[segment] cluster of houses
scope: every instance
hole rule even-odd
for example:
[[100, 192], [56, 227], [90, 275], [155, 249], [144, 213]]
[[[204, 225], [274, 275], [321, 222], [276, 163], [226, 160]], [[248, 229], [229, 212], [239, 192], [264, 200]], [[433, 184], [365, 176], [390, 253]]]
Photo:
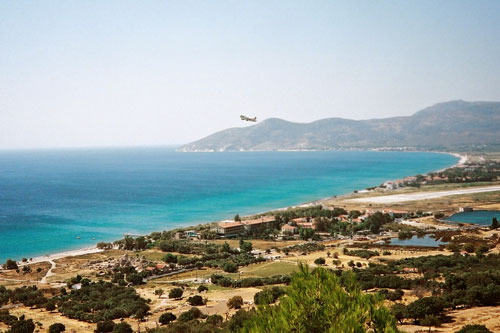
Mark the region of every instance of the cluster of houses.
[[[256, 233], [264, 231], [268, 229], [272, 229], [275, 218], [272, 216], [264, 216], [256, 219], [239, 221], [228, 220], [219, 222], [219, 223], [211, 229], [222, 237], [234, 237], [246, 233]], [[292, 236], [298, 234], [300, 229], [309, 229], [316, 230], [316, 226], [312, 220], [302, 217], [290, 220], [288, 223], [281, 226], [281, 236]], [[341, 222], [361, 223], [376, 211], [367, 210], [361, 215], [355, 218], [349, 217], [349, 215], [341, 215], [337, 217]], [[404, 215], [408, 213], [407, 211], [385, 210], [381, 213], [386, 213], [394, 217], [395, 214]], [[317, 232], [321, 236], [328, 236], [330, 233], [325, 233]]]

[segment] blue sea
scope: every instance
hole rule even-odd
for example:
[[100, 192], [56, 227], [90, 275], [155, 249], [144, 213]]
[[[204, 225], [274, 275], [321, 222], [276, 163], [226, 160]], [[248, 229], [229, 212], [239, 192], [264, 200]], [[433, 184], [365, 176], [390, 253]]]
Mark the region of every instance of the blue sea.
[[0, 152], [0, 261], [8, 258], [21, 259], [94, 245], [99, 241], [111, 241], [122, 238], [125, 233], [142, 234], [183, 226], [231, 218], [237, 213], [244, 215], [297, 204], [329, 196], [343, 194], [381, 184], [383, 181], [435, 170], [455, 164], [458, 158], [447, 154], [430, 153], [354, 151], [179, 153], [172, 148], [126, 148], [120, 149], [98, 149], [15, 151]]

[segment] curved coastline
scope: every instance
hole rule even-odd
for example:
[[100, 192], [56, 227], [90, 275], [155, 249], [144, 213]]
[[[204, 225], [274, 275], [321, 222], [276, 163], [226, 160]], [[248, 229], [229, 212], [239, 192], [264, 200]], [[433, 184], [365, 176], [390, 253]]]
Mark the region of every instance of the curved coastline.
[[[79, 248], [79, 249], [57, 252], [50, 254], [42, 255], [31, 258], [28, 262], [29, 264], [63, 258], [101, 252], [104, 250], [98, 249], [96, 245], [94, 246], [90, 246]], [[343, 198], [347, 198], [355, 194], [351, 192], [349, 193], [333, 196], [323, 197], [318, 199], [284, 207], [273, 209], [269, 209], [265, 211], [249, 214], [244, 216], [252, 216], [267, 213], [273, 211], [285, 210], [290, 208], [303, 207], [320, 204], [331, 199], [342, 197]], [[457, 163], [445, 168], [435, 171], [437, 172], [445, 170], [465, 163], [468, 159], [467, 155], [462, 155], [457, 153], [443, 152], [437, 152], [417, 151], [421, 152], [443, 154], [451, 155], [458, 158]], [[183, 227], [183, 228], [191, 226], [198, 225], [188, 221]], [[218, 222], [217, 221], [205, 222], [208, 223]]]

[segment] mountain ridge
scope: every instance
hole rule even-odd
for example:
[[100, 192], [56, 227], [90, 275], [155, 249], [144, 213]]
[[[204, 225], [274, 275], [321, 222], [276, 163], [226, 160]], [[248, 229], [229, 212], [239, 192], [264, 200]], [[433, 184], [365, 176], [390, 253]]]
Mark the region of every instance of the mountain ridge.
[[291, 122], [280, 118], [269, 118], [249, 127], [234, 127], [217, 132], [181, 147], [177, 151], [209, 152], [224, 151], [309, 150], [359, 149], [393, 148], [410, 147], [416, 149], [448, 149], [458, 146], [466, 146], [500, 144], [500, 102], [469, 102], [461, 100], [457, 100], [436, 104], [416, 112], [409, 116], [355, 120], [337, 117], [326, 118], [306, 123]]

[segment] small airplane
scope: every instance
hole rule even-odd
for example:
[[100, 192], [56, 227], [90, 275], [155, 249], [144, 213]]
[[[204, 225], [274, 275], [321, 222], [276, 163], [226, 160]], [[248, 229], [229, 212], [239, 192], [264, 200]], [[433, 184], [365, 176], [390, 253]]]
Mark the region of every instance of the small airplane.
[[247, 117], [243, 115], [240, 115], [240, 119], [244, 121], [257, 122], [257, 117], [251, 118]]

